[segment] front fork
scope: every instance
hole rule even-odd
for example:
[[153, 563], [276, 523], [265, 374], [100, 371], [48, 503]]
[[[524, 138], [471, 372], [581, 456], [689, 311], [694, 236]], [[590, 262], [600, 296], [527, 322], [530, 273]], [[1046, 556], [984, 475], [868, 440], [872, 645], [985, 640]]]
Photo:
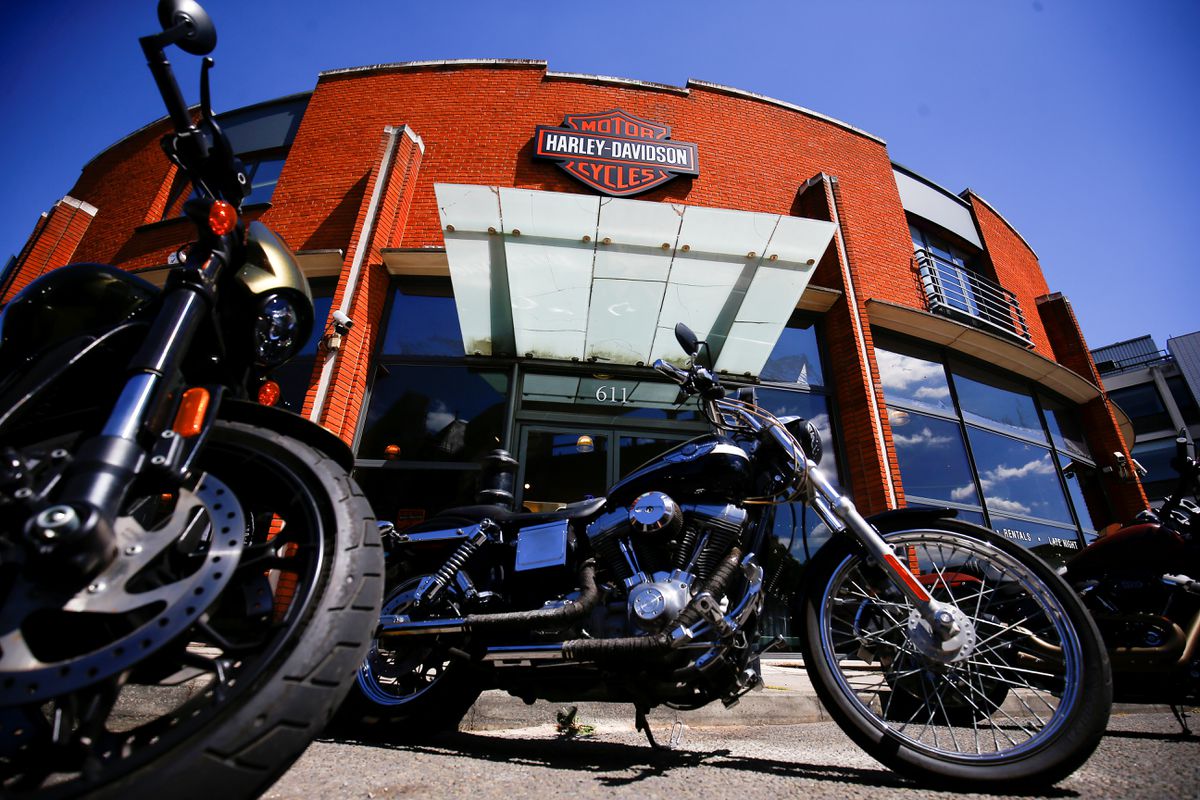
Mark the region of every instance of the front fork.
[[849, 532], [862, 543], [873, 560], [882, 568], [893, 584], [908, 600], [933, 630], [946, 638], [953, 636], [958, 632], [951, 606], [934, 599], [912, 573], [910, 569], [898, 559], [895, 553], [876, 529], [859, 513], [851, 500], [839, 492], [813, 461], [806, 459], [808, 479], [811, 485], [810, 504], [821, 519], [834, 533]]
[[164, 413], [185, 353], [211, 308], [210, 282], [218, 268], [215, 256], [187, 277], [170, 283], [157, 316], [140, 350], [129, 363], [129, 377], [100, 434], [84, 442], [78, 449], [61, 482], [55, 503], [40, 510], [26, 522], [25, 533], [41, 567], [48, 567], [47, 574], [73, 586], [87, 581], [107, 568], [117, 556], [114, 523], [134, 479], [144, 470], [151, 450], [140, 441], [143, 430], [163, 427]]

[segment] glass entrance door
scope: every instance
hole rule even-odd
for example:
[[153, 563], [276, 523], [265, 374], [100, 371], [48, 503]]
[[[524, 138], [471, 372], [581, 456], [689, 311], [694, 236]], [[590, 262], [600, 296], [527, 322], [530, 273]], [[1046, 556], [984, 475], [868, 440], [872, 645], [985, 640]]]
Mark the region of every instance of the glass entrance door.
[[629, 431], [607, 426], [525, 424], [520, 427], [518, 456], [521, 466], [518, 475], [519, 499], [522, 506], [532, 511], [552, 510], [566, 504], [603, 495], [612, 484], [647, 461], [691, 437], [655, 431]]

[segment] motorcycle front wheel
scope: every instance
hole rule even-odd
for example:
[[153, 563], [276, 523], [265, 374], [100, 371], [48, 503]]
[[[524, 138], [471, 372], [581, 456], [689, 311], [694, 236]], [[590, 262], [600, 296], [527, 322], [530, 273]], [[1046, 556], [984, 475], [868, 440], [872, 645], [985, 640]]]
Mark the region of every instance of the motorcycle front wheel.
[[1106, 728], [1113, 690], [1107, 657], [1094, 624], [1071, 589], [1038, 557], [983, 528], [954, 520], [941, 520], [930, 527], [884, 533], [887, 542], [933, 597], [952, 608], [956, 633], [948, 642], [933, 634], [902, 593], [854, 540], [839, 539], [826, 546], [809, 566], [803, 605], [805, 664], [817, 694], [840, 727], [869, 754], [895, 771], [923, 782], [960, 788], [972, 785], [996, 792], [1055, 783], [1077, 769], [1092, 754]]
[[[6, 639], [28, 654], [20, 670], [4, 671], [0, 689], [27, 692], [33, 702], [4, 703], [0, 711], [0, 776], [5, 796], [70, 797], [255, 797], [267, 789], [322, 729], [349, 688], [370, 639], [382, 596], [382, 550], [370, 506], [346, 471], [329, 458], [295, 439], [250, 425], [218, 421], [201, 450], [193, 476], [173, 492], [132, 497], [117, 524], [123, 534], [117, 563], [57, 609], [45, 604], [19, 626], [20, 640]], [[11, 590], [5, 613], [20, 605]]]

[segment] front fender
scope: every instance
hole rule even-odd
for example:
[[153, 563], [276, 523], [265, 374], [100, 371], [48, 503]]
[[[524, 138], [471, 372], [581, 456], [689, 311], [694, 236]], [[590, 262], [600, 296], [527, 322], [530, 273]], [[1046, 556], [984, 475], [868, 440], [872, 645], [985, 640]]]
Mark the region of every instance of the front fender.
[[902, 508], [878, 513], [865, 519], [880, 532], [884, 533], [927, 526], [939, 520], [957, 518], [957, 510], [947, 507], [940, 508]]
[[219, 416], [225, 420], [253, 425], [271, 430], [305, 443], [331, 458], [349, 473], [355, 464], [352, 450], [344, 441], [326, 429], [295, 413], [249, 401], [227, 398], [222, 401]]

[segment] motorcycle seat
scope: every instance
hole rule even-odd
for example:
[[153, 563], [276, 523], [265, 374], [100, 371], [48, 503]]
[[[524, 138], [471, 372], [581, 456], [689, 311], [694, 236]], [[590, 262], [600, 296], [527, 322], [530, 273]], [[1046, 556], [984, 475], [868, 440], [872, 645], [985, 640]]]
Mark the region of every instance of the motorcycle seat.
[[442, 511], [429, 519], [404, 531], [408, 533], [418, 533], [477, 524], [484, 519], [491, 519], [507, 530], [514, 530], [535, 525], [564, 520], [581, 520], [592, 516], [603, 508], [607, 498], [599, 497], [568, 504], [554, 511], [538, 512], [515, 512], [499, 505], [474, 505], [450, 508]]

